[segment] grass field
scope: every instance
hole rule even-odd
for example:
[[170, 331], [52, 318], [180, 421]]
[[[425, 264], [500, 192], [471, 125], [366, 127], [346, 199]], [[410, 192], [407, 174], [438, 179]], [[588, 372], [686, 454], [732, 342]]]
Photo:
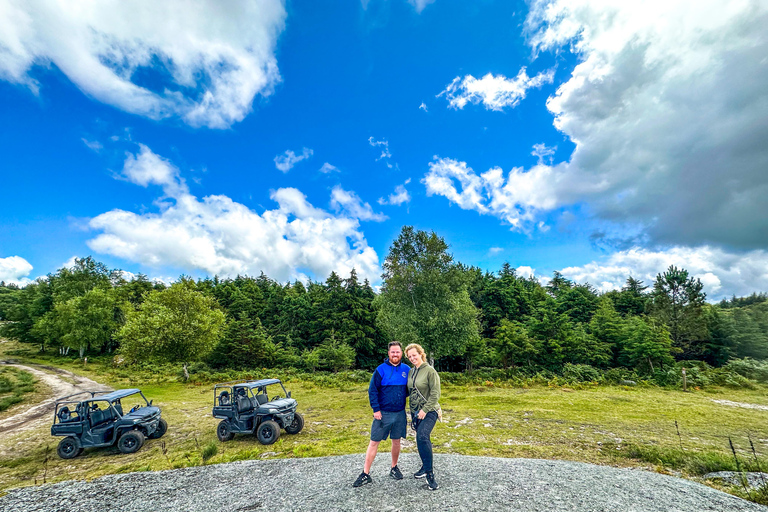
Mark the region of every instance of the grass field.
[[[749, 468], [756, 466], [747, 437], [752, 439], [760, 462], [768, 468], [768, 410], [734, 407], [713, 401], [722, 400], [768, 406], [766, 389], [705, 389], [686, 393], [650, 387], [584, 386], [580, 389], [540, 386], [519, 389], [488, 382], [482, 386], [443, 386], [444, 422], [436, 427], [432, 438], [436, 452], [487, 456], [559, 459], [629, 467], [639, 467], [696, 478], [707, 472], [736, 469], [727, 437], [732, 437], [741, 462]], [[252, 436], [238, 436], [232, 441], [220, 444], [214, 432], [218, 421], [211, 416], [213, 397], [212, 385], [193, 385], [156, 378], [154, 382], [138, 382], [107, 367], [66, 363], [61, 366], [117, 388], [137, 385], [161, 408], [170, 428], [162, 440], [149, 440], [138, 453], [124, 456], [115, 449], [90, 450], [74, 460], [63, 461], [54, 454], [59, 439], [51, 437], [47, 422], [29, 431], [0, 435], [0, 489], [71, 479], [88, 479], [111, 473], [165, 469], [249, 459], [322, 456], [361, 453], [366, 449], [371, 416], [365, 383], [325, 387], [308, 382], [292, 381], [286, 386], [299, 402], [299, 411], [305, 415], [305, 429], [294, 437], [283, 433], [277, 443], [264, 447]], [[411, 433], [403, 451], [416, 451]], [[386, 441], [380, 451], [390, 449]], [[375, 464], [385, 464], [385, 456]]]

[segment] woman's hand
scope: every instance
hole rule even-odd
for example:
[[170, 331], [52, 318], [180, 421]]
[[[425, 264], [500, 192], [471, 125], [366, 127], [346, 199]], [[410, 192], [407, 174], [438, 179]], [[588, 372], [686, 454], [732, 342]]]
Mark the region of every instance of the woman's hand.
[[422, 410], [421, 409], [417, 415], [418, 419], [423, 420], [427, 414]]

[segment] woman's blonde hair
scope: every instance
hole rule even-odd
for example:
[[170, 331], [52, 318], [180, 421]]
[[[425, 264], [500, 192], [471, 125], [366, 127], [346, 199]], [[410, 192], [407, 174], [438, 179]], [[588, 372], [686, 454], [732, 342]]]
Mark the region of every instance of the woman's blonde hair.
[[412, 349], [416, 349], [417, 351], [420, 355], [422, 359], [422, 362], [427, 362], [427, 356], [425, 351], [422, 346], [416, 343], [411, 343], [406, 347], [404, 352], [405, 352], [407, 358], [407, 356], [408, 352]]

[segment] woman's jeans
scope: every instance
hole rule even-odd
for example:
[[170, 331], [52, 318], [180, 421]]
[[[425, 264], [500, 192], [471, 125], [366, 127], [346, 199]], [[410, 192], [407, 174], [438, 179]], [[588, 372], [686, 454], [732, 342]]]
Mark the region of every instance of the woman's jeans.
[[438, 419], [438, 415], [435, 411], [431, 411], [426, 414], [424, 419], [419, 420], [416, 415], [412, 415], [412, 423], [416, 430], [417, 448], [422, 461], [423, 469], [427, 472], [433, 472], [433, 457], [432, 444], [430, 438], [431, 433]]

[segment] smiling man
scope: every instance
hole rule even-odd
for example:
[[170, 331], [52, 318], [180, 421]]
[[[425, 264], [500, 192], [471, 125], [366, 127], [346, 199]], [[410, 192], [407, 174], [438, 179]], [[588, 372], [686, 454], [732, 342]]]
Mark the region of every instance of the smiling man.
[[401, 344], [395, 340], [389, 343], [387, 360], [378, 367], [372, 376], [369, 387], [369, 399], [373, 412], [373, 419], [370, 441], [366, 454], [364, 470], [354, 482], [352, 487], [358, 487], [372, 482], [370, 475], [370, 469], [377, 453], [380, 442], [390, 437], [392, 441], [390, 477], [396, 480], [401, 480], [403, 476], [397, 465], [401, 447], [401, 438], [406, 437], [407, 427], [405, 409], [407, 393], [407, 379], [410, 367], [402, 363], [403, 353]]

